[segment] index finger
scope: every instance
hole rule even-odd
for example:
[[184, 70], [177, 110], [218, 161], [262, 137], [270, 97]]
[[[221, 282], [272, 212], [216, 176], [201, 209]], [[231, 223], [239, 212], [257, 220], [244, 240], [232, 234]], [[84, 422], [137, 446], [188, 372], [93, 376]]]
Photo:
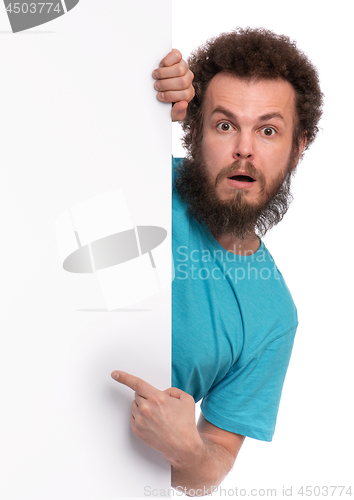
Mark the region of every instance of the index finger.
[[182, 57], [182, 56], [181, 52], [177, 49], [172, 49], [172, 51], [167, 54], [161, 61], [158, 67], [162, 67], [171, 66], [181, 61]]
[[153, 394], [159, 393], [160, 391], [142, 379], [135, 376], [122, 371], [114, 370], [111, 375], [113, 379], [124, 385], [125, 385], [133, 390], [138, 394], [144, 398], [147, 399]]

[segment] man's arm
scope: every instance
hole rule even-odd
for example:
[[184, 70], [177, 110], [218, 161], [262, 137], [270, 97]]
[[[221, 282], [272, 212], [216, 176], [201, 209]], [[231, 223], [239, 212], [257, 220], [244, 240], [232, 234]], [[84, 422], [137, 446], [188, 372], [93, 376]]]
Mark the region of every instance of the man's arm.
[[176, 49], [171, 49], [173, 50], [161, 60], [159, 67], [153, 71], [152, 75], [155, 80], [154, 88], [158, 90], [157, 97], [160, 101], [173, 104], [171, 112], [172, 121], [182, 121], [185, 117], [188, 104], [193, 98], [195, 93], [192, 83], [194, 77], [193, 73], [189, 70], [187, 63], [183, 60], [180, 52]]
[[195, 402], [192, 396], [174, 387], [161, 391], [139, 378], [121, 371], [114, 371], [111, 377], [135, 391], [135, 398], [132, 404], [131, 424], [134, 434], [145, 443], [160, 453], [172, 464], [172, 486], [187, 493], [192, 490], [191, 495], [201, 496], [200, 489], [203, 495], [210, 492], [212, 486], [218, 486], [232, 467], [238, 452], [243, 442], [244, 437], [218, 428], [208, 422], [201, 416], [197, 427], [195, 423]]
[[203, 442], [202, 447], [191, 458], [190, 464], [181, 465], [176, 467], [172, 466], [172, 486], [184, 492], [190, 496], [198, 496], [212, 493], [212, 487], [219, 486], [233, 466], [236, 458], [246, 436], [244, 436], [226, 431], [215, 426], [206, 420], [201, 413], [197, 426], [199, 434]]

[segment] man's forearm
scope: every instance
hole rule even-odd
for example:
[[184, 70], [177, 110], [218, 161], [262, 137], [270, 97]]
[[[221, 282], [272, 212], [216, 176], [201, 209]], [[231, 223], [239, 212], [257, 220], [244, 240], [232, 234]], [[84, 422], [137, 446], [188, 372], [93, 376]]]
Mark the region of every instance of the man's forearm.
[[201, 436], [202, 442], [201, 446], [189, 460], [187, 464], [172, 465], [172, 487], [184, 492], [190, 496], [201, 496], [211, 492], [211, 487], [219, 485], [233, 466], [235, 458], [227, 449], [220, 445]]

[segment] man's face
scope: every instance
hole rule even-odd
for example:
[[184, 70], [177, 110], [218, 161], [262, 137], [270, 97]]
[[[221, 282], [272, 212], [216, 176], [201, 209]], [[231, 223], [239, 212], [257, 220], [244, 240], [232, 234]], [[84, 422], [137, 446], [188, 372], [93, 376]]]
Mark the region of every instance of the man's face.
[[204, 119], [202, 132], [201, 153], [212, 185], [219, 200], [227, 201], [237, 198], [240, 202], [254, 206], [264, 203], [281, 185], [288, 172], [294, 166], [289, 164], [293, 150], [293, 137], [295, 114], [295, 93], [293, 87], [284, 80], [247, 81], [225, 73], [219, 73], [211, 81], [207, 90], [204, 106]]
[[182, 198], [188, 204], [190, 214], [200, 221], [204, 221], [214, 236], [231, 235], [240, 238], [254, 237], [255, 230], [259, 235], [263, 235], [280, 221], [286, 212], [292, 199], [290, 189], [291, 174], [295, 167], [304, 144], [300, 144], [295, 156], [293, 141], [295, 114], [295, 93], [293, 87], [284, 80], [247, 81], [225, 73], [219, 73], [211, 80], [205, 96], [202, 135], [194, 134], [194, 141], [192, 158], [185, 160], [178, 170], [176, 180], [176, 187]]

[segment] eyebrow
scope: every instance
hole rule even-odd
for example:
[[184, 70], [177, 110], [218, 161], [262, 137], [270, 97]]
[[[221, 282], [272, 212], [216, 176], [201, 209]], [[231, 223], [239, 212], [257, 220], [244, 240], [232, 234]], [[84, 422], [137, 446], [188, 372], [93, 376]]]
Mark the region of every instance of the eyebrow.
[[263, 115], [260, 117], [259, 118], [260, 121], [265, 121], [269, 120], [273, 118], [279, 118], [283, 120], [284, 122], [284, 119], [282, 115], [278, 112], [273, 112], [275, 113], [271, 113]]
[[[221, 113], [225, 115], [227, 117], [232, 120], [237, 120], [237, 118], [232, 112], [221, 106], [218, 106], [212, 111], [211, 116], [212, 116], [217, 113]], [[285, 121], [283, 116], [278, 112], [272, 112], [274, 113], [270, 113], [260, 116], [257, 121], [265, 121], [269, 120], [273, 118], [279, 118]]]

